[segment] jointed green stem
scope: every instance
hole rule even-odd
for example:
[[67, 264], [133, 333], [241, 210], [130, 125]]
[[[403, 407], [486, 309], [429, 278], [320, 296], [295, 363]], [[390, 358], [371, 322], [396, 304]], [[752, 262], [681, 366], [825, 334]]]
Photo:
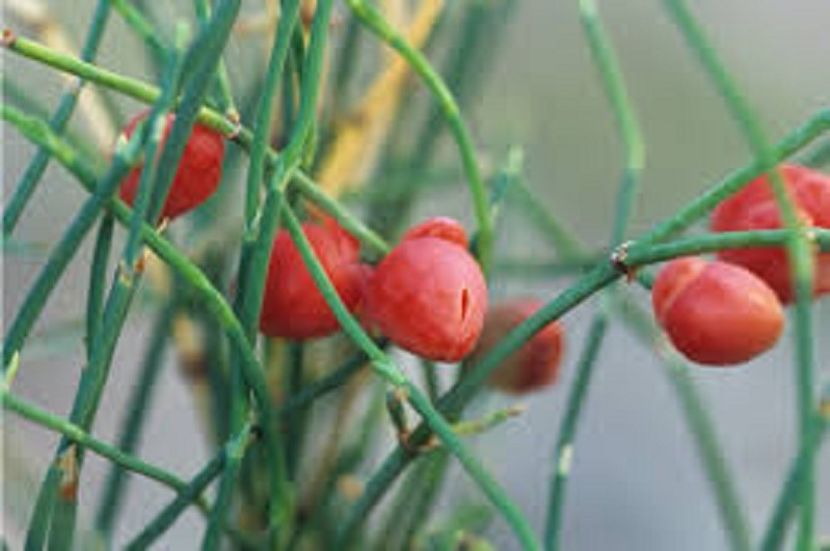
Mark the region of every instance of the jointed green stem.
[[[795, 352], [800, 441], [804, 442], [809, 436], [811, 421], [815, 404], [814, 375], [814, 352], [811, 303], [813, 294], [814, 260], [804, 224], [797, 215], [793, 197], [786, 187], [776, 167], [778, 160], [774, 150], [766, 138], [758, 118], [722, 63], [683, 0], [666, 0], [667, 8], [692, 49], [720, 92], [736, 120], [763, 171], [769, 176], [785, 228], [791, 230], [786, 245], [788, 255], [790, 274], [794, 283], [795, 297]], [[813, 544], [815, 498], [814, 491], [814, 468], [809, 468], [804, 477], [803, 503], [798, 542], [799, 547], [810, 548]]]
[[545, 529], [545, 540], [546, 550], [558, 549], [560, 540], [565, 489], [570, 476], [574, 453], [574, 442], [578, 423], [598, 354], [608, 325], [607, 315], [604, 310], [595, 315], [576, 367], [576, 376], [568, 395], [565, 412], [560, 425], [553, 460], [553, 473], [550, 485], [548, 507]]
[[425, 83], [439, 104], [455, 138], [468, 180], [478, 229], [478, 257], [486, 274], [489, 269], [493, 243], [493, 231], [488, 204], [487, 195], [477, 162], [473, 141], [461, 116], [460, 109], [452, 93], [424, 55], [410, 45], [403, 35], [394, 29], [384, 18], [380, 12], [364, 0], [348, 0], [349, 7], [357, 18], [382, 40], [401, 54]]
[[[3, 214], [3, 232], [6, 236], [12, 233], [29, 200], [44, 173], [49, 161], [49, 155], [46, 149], [40, 148], [27, 166], [25, 171], [6, 207]], [[81, 60], [88, 61], [94, 59], [103, 36], [110, 10], [110, 0], [98, 0], [81, 54]], [[83, 81], [79, 81], [76, 85], [62, 95], [58, 107], [50, 121], [50, 127], [57, 134], [62, 134], [75, 108], [80, 93], [84, 85]]]
[[[231, 85], [230, 79], [224, 59], [220, 59], [216, 72], [216, 84], [218, 89], [219, 105], [229, 119], [233, 121], [239, 118], [239, 112], [236, 106]], [[197, 16], [201, 25], [205, 24], [209, 21], [212, 12], [210, 0], [194, 0]]]
[[248, 170], [246, 190], [245, 213], [246, 225], [251, 232], [259, 205], [260, 192], [265, 171], [266, 152], [269, 148], [270, 135], [274, 98], [282, 76], [293, 30], [298, 19], [300, 0], [290, 0], [282, 6], [281, 14], [274, 38], [265, 79], [257, 106]]
[[369, 228], [343, 207], [341, 203], [330, 196], [306, 174], [300, 171], [296, 171], [292, 182], [296, 189], [302, 193], [308, 200], [317, 205], [334, 217], [339, 223], [346, 230], [360, 241], [370, 247], [377, 256], [384, 256], [389, 252], [390, 247], [382, 237]]
[[[246, 212], [246, 229], [241, 256], [239, 277], [241, 298], [238, 304], [241, 325], [249, 336], [253, 333], [260, 314], [268, 263], [274, 238], [278, 227], [284, 190], [302, 160], [303, 149], [309, 131], [313, 125], [320, 88], [324, 55], [333, 0], [322, 0], [317, 6], [308, 49], [303, 68], [303, 86], [299, 113], [288, 144], [277, 158], [269, 180], [264, 204], [254, 212]], [[295, 504], [292, 490], [289, 484], [285, 456], [281, 450], [272, 469], [272, 503], [270, 513], [271, 523], [280, 526], [280, 545], [286, 545], [291, 535]], [[283, 33], [287, 33], [293, 25], [290, 14], [281, 24]], [[287, 37], [276, 40], [275, 49], [283, 48], [281, 40], [287, 41]], [[259, 136], [260, 141], [267, 139], [266, 126]], [[274, 70], [280, 69], [282, 62], [276, 58]], [[286, 52], [275, 51], [274, 57], [284, 57]], [[249, 180], [249, 184], [259, 186], [258, 180]], [[259, 178], [253, 170], [248, 176]]]
[[341, 300], [306, 238], [296, 217], [286, 204], [284, 211], [284, 216], [287, 227], [318, 287], [346, 333], [371, 359], [373, 367], [378, 374], [395, 387], [403, 391], [416, 411], [420, 414], [450, 452], [457, 456], [466, 470], [512, 527], [523, 546], [528, 549], [538, 549], [539, 545], [526, 520], [488, 472], [483, 468], [473, 454], [468, 451], [450, 425], [416, 386], [409, 381], [398, 369], [391, 360], [362, 329], [356, 319], [349, 313]]
[[183, 489], [176, 498], [155, 517], [125, 548], [134, 551], [146, 549], [171, 526], [180, 515], [207, 487], [224, 469], [226, 458], [226, 449], [222, 449]]
[[207, 530], [202, 543], [202, 550], [212, 551], [218, 548], [221, 542], [220, 535], [230, 508], [235, 488], [236, 475], [238, 471], [248, 443], [251, 428], [249, 424], [245, 424], [242, 429], [225, 447], [225, 454], [224, 475], [211, 513]]
[[[14, 352], [19, 352], [27, 336], [52, 290], [101, 210], [111, 197], [132, 163], [136, 156], [139, 143], [138, 139], [134, 139], [124, 147], [117, 149], [111, 167], [101, 180], [92, 196], [86, 201], [52, 252], [7, 331], [4, 343], [4, 370]], [[91, 169], [64, 143], [52, 134], [45, 125], [32, 127], [22, 114], [5, 105], [2, 110], [5, 117], [27, 131], [34, 130], [27, 137], [47, 135], [48, 139], [42, 143], [51, 148], [54, 156], [62, 155], [59, 160], [70, 162], [76, 175], [89, 180], [94, 188], [96, 178]]]
[[146, 18], [137, 7], [127, 0], [107, 0], [123, 19], [144, 42], [152, 56], [154, 64], [160, 67], [164, 66], [169, 54], [172, 50], [171, 46], [165, 43], [158, 30], [151, 21]]
[[117, 464], [126, 469], [158, 482], [177, 492], [182, 492], [188, 486], [182, 480], [165, 470], [147, 463], [111, 445], [96, 439], [80, 427], [63, 418], [45, 411], [17, 397], [6, 390], [1, 390], [3, 408], [29, 420], [45, 428], [58, 432], [70, 440]]
[[91, 345], [95, 340], [99, 331], [103, 309], [105, 284], [109, 271], [108, 263], [111, 250], [114, 227], [114, 220], [111, 214], [105, 213], [100, 222], [98, 235], [96, 239], [90, 273], [90, 281], [88, 289], [86, 320], [86, 335], [87, 357], [91, 356]]
[[[584, 30], [613, 112], [617, 121], [618, 131], [625, 153], [625, 162], [617, 196], [616, 211], [611, 230], [610, 244], [613, 248], [623, 241], [629, 223], [645, 160], [645, 151], [639, 127], [613, 47], [604, 29], [595, 4], [592, 0], [580, 0], [580, 11]], [[604, 307], [595, 314], [578, 366], [576, 378], [569, 392], [565, 415], [562, 420], [556, 446], [545, 533], [546, 548], [550, 550], [558, 549], [564, 503], [565, 491], [573, 459], [575, 435], [589, 389], [595, 363], [606, 332], [608, 313]], [[602, 292], [601, 301], [607, 301], [617, 291], [609, 286]], [[573, 240], [558, 239], [571, 246]], [[548, 221], [550, 217], [540, 215], [539, 220]]]
[[664, 364], [664, 370], [678, 398], [691, 434], [696, 442], [698, 452], [711, 488], [716, 497], [716, 502], [725, 527], [731, 548], [742, 551], [751, 549], [751, 538], [749, 529], [733, 478], [718, 439], [714, 424], [707, 412], [706, 405], [689, 375], [689, 367], [671, 347], [666, 341], [664, 336], [646, 313], [629, 301], [622, 307], [621, 301], [617, 300], [614, 306], [617, 313], [623, 316], [626, 322], [625, 327], [629, 328], [643, 340], [651, 345]]
[[[118, 449], [131, 453], [135, 450], [140, 439], [144, 422], [147, 416], [148, 405], [163, 365], [163, 354], [177, 306], [172, 300], [161, 309], [153, 325], [153, 330], [149, 340], [136, 385], [125, 408], [126, 414], [118, 440]], [[125, 471], [115, 466], [111, 466], [98, 509], [95, 522], [96, 529], [105, 540], [109, 540], [122, 503], [123, 492], [127, 479]]]
[[[83, 371], [69, 418], [71, 422], [78, 424], [82, 429], [89, 430], [95, 417], [109, 372], [113, 353], [130, 304], [136, 288], [136, 273], [134, 269], [140, 249], [139, 234], [142, 218], [147, 208], [151, 190], [156, 180], [156, 163], [142, 172], [139, 188], [121, 263], [105, 305], [100, 328], [89, 348], [88, 363]], [[77, 487], [84, 456], [83, 449], [77, 450], [71, 446], [69, 439], [62, 439], [58, 447], [54, 461], [57, 466], [69, 460], [73, 466], [66, 469], [55, 504], [49, 542], [50, 549], [71, 545], [74, 532], [77, 503]], [[180, 65], [176, 59], [172, 59], [165, 77], [162, 94], [152, 111], [146, 126], [139, 134], [139, 140], [145, 141], [144, 155], [153, 160], [162, 140], [165, 112], [176, 96]], [[45, 485], [42, 491], [56, 491], [51, 486]]]
[[830, 385], [825, 390], [819, 406], [819, 410], [813, 417], [807, 439], [801, 443], [799, 450], [791, 465], [787, 478], [782, 488], [760, 545], [761, 551], [774, 551], [781, 549], [789, 520], [797, 509], [801, 500], [805, 482], [804, 478], [809, 472], [817, 457], [823, 442], [830, 428]]

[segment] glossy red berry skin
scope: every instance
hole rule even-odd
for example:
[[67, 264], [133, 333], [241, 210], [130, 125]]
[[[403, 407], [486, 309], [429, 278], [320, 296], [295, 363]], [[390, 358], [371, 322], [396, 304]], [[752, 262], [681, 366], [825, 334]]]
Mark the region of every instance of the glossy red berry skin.
[[[271, 254], [260, 319], [260, 329], [265, 335], [298, 340], [321, 337], [334, 333], [339, 329], [339, 323], [320, 292], [304, 263], [301, 254], [286, 230], [280, 230], [275, 238]], [[363, 296], [369, 271], [359, 263], [359, 242], [340, 227], [332, 224], [303, 223], [302, 229], [343, 302], [351, 312], [357, 308]]]
[[402, 241], [414, 239], [422, 237], [435, 237], [458, 245], [466, 249], [469, 245], [468, 241], [468, 237], [464, 228], [459, 222], [452, 218], [439, 216], [430, 218], [410, 228], [402, 237]]
[[[216, 191], [221, 179], [225, 145], [225, 138], [213, 129], [197, 123], [193, 128], [185, 148], [161, 213], [161, 218], [173, 219], [195, 208], [205, 201]], [[140, 166], [131, 170], [122, 183], [119, 195], [122, 200], [131, 206], [138, 190], [142, 167]], [[126, 138], [130, 138], [140, 122], [147, 118], [148, 112], [143, 112], [130, 120], [123, 133]], [[173, 114], [169, 114], [166, 120], [164, 139], [168, 136], [175, 118]]]
[[[763, 176], [756, 179], [717, 206], [711, 216], [711, 229], [716, 232], [767, 229], [777, 229], [784, 226], [767, 176]], [[780, 170], [785, 184], [795, 202], [798, 216], [809, 226], [830, 228], [830, 176], [805, 167], [794, 165], [781, 165]], [[724, 250], [719, 252], [718, 257], [722, 260], [743, 266], [759, 276], [770, 285], [783, 303], [791, 303], [794, 298], [786, 252], [782, 247], [767, 247]], [[814, 291], [816, 295], [830, 293], [830, 253], [815, 253]]]
[[659, 272], [652, 290], [652, 303], [655, 316], [675, 347], [690, 360], [705, 365], [723, 366], [743, 363], [763, 353], [774, 345], [782, 332], [784, 320], [781, 304], [772, 289], [762, 280], [749, 271], [737, 265], [719, 261], [708, 262], [698, 257], [684, 257], [670, 262]]
[[429, 236], [404, 240], [388, 254], [376, 268], [368, 287], [366, 299], [366, 318], [370, 325], [377, 328], [397, 345], [424, 358], [437, 361], [452, 362], [460, 361], [471, 352], [482, 330], [487, 304], [487, 289], [485, 280], [478, 264], [465, 248], [444, 239]]
[[[500, 364], [488, 379], [488, 385], [509, 394], [524, 394], [542, 389], [557, 382], [564, 346], [564, 335], [562, 326], [557, 320], [548, 324]], [[486, 315], [483, 331], [473, 353], [469, 359], [469, 364], [474, 365], [480, 361], [512, 330], [542, 307], [543, 303], [536, 299], [524, 298], [510, 300], [491, 306]]]

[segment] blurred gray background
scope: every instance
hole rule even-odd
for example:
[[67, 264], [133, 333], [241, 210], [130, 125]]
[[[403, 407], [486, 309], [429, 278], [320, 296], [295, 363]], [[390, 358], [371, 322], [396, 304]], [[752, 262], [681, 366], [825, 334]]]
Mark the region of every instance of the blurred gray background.
[[[565, 516], [565, 549], [668, 549], [691, 550], [727, 548], [717, 512], [672, 391], [655, 357], [619, 326], [613, 327], [603, 348], [578, 438]], [[552, 2], [522, 1], [487, 85], [473, 103], [465, 106], [478, 144], [501, 160], [510, 144], [524, 146], [528, 181], [555, 213], [587, 243], [601, 246], [608, 235], [621, 159], [613, 123], [584, 41], [575, 1]], [[648, 165], [630, 234], [634, 237], [751, 158], [735, 125], [657, 1], [599, 2], [603, 18], [614, 42], [646, 137]], [[693, 6], [724, 60], [762, 118], [770, 139], [776, 140], [830, 102], [830, 2], [823, 0], [700, 1]], [[794, 450], [796, 429], [790, 330], [768, 355], [737, 369], [692, 369], [692, 376], [706, 397], [756, 534], [762, 531]], [[529, 407], [525, 414], [472, 443], [541, 533], [544, 520], [550, 459], [574, 366], [595, 302], [566, 315], [568, 352], [559, 386], [521, 401]], [[49, 301], [45, 322], [37, 326], [34, 345], [25, 351], [15, 391], [52, 412], [68, 412], [83, 357], [77, 326], [82, 320], [90, 248], [88, 243]], [[138, 456], [188, 477], [205, 462], [208, 450], [185, 384], [172, 361], [159, 384]], [[7, 414], [3, 432], [5, 533], [13, 547], [57, 438]], [[85, 196], [54, 162], [15, 235], [20, 240], [48, 245], [56, 239]], [[119, 345], [112, 374], [94, 431], [102, 439], [113, 442], [148, 329], [150, 305], [145, 299], [134, 313]], [[146, 77], [139, 44], [116, 15], [99, 54], [100, 64]], [[169, 498], [169, 493], [154, 483], [133, 479], [118, 542], [134, 534]], [[14, 313], [40, 266], [40, 256], [6, 256], [3, 263], [4, 318]], [[500, 230], [500, 252], [507, 256], [544, 258], [552, 254], [517, 215], [508, 213]], [[38, 97], [52, 105], [62, 85], [52, 72], [4, 53], [5, 73], [22, 76]], [[4, 195], [17, 180], [34, 149], [5, 124], [3, 128]], [[201, 535], [202, 519], [190, 511], [169, 531], [159, 549], [194, 549]], [[54, 16], [76, 37], [84, 31], [93, 2], [49, 2]], [[819, 381], [830, 377], [830, 299], [816, 307]], [[93, 512], [107, 464], [89, 454], [81, 491], [84, 519]], [[418, 212], [449, 214], [471, 221], [464, 190], [445, 194], [422, 203]], [[827, 445], [819, 460], [819, 529], [830, 537], [830, 449]], [[520, 293], [551, 298], [564, 282], [501, 281], [493, 286], [494, 297]], [[448, 507], [480, 497], [460, 470], [451, 478], [441, 506]], [[499, 549], [516, 548], [510, 535], [498, 520], [490, 532]], [[473, 411], [505, 405], [517, 401], [496, 396]], [[31, 31], [6, 13], [4, 24], [30, 35]], [[127, 99], [120, 104], [128, 114], [139, 106]], [[231, 72], [251, 69], [236, 62]], [[645, 292], [636, 295], [647, 306]], [[230, 55], [244, 50], [236, 44]]]

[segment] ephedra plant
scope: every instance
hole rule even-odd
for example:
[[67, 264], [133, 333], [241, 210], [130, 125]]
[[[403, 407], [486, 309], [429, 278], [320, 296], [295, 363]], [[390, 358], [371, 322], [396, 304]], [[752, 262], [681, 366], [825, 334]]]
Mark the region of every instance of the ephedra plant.
[[[830, 110], [822, 110], [776, 143], [770, 142], [744, 95], [683, 0], [666, 0], [663, 6], [731, 112], [754, 158], [640, 236], [627, 229], [645, 164], [645, 148], [614, 50], [592, 0], [578, 2], [585, 34], [619, 132], [624, 159], [607, 247], [597, 252], [581, 245], [523, 182], [519, 149], [513, 149], [504, 165], [486, 169], [464, 114], [515, 7], [513, 0], [465, 1], [449, 7], [436, 0], [413, 1], [411, 18], [402, 17], [404, 1], [347, 0], [335, 19], [332, 0], [265, 2], [265, 16], [252, 15], [238, 0], [195, 0], [177, 11], [195, 16], [164, 26], [149, 1], [97, 0], [79, 57], [53, 46], [54, 31], [34, 38], [22, 27], [3, 30], [5, 53], [80, 79], [63, 93], [53, 114], [36, 103], [14, 71], [3, 73], [5, 133], [19, 132], [37, 148], [18, 182], [8, 182], [3, 218], [6, 262], [14, 262], [16, 225], [47, 178], [46, 166], [59, 164], [88, 194], [5, 323], [3, 409], [62, 436], [28, 508], [25, 549], [112, 547], [125, 495], [125, 472], [170, 489], [170, 499], [140, 531], [125, 538], [132, 550], [152, 546], [192, 506], [204, 515], [204, 532], [192, 536], [203, 548], [332, 549], [487, 549], [480, 514], [446, 515], [437, 529], [428, 522], [448, 469], [456, 460], [481, 494], [483, 504], [511, 530], [516, 549], [559, 549], [576, 434], [609, 324], [630, 329], [664, 362], [714, 498], [729, 548], [780, 549], [791, 530], [800, 550], [817, 546], [817, 456], [830, 419], [830, 396], [820, 391], [814, 306], [828, 290], [830, 176], [802, 165], [826, 161], [826, 147], [780, 169], [780, 164], [807, 149], [830, 129]], [[747, 361], [775, 345], [785, 323], [792, 326], [798, 416], [797, 450], [763, 532], [752, 534], [713, 420], [689, 374], [701, 364], [730, 365]], [[499, 429], [517, 411], [509, 409], [470, 419], [468, 404], [491, 387], [515, 394], [540, 390], [558, 379], [563, 347], [578, 352], [573, 382], [560, 390], [566, 405], [548, 470], [532, 474], [550, 490], [544, 527], [537, 527], [471, 449], [471, 436]], [[33, 328], [70, 264], [88, 263], [77, 251], [86, 239], [92, 242], [82, 340], [86, 354], [70, 412], [56, 412], [15, 392], [15, 376], [26, 371]], [[189, 479], [142, 460], [135, 453], [167, 345], [175, 348], [199, 398], [213, 456]], [[566, 289], [549, 296], [490, 299], [487, 284], [511, 274], [499, 271], [500, 212], [518, 205], [555, 247], [558, 271], [568, 276]], [[147, 314], [145, 294], [157, 312], [117, 443], [105, 442], [94, 431], [119, 345], [130, 339], [126, 317]], [[94, 59], [115, 17], [142, 40], [156, 76], [152, 82], [129, 77], [129, 64], [99, 64]], [[426, 220], [412, 220], [412, 208], [425, 187], [443, 180], [467, 182], [471, 227], [437, 213]], [[91, 125], [123, 128], [117, 140], [102, 147], [85, 134], [66, 130], [84, 86], [99, 91]], [[228, 44], [241, 40], [235, 31], [267, 37], [267, 64], [250, 83], [233, 79], [228, 67], [255, 62]], [[90, 452], [112, 463], [99, 504], [87, 499], [84, 460]], [[561, 316], [589, 302], [599, 303], [584, 344], [571, 339]], [[432, 169], [440, 137], [448, 135], [455, 145], [454, 173], [442, 176]], [[124, 119], [108, 99], [117, 93], [147, 105]], [[423, 379], [416, 382], [402, 370], [398, 348], [421, 360]], [[335, 415], [310, 416], [319, 399], [338, 398]], [[630, 298], [655, 286], [653, 315]], [[710, 232], [687, 234], [686, 230], [715, 210]], [[430, 62], [435, 43], [450, 52], [440, 70]], [[389, 448], [376, 438], [390, 423], [399, 440]], [[396, 494], [385, 514], [377, 511], [382, 497]], [[369, 458], [383, 458], [362, 480]], [[422, 120], [410, 107], [426, 99]], [[722, 258], [712, 262], [697, 257], [711, 252]], [[671, 261], [656, 277], [653, 265]]]

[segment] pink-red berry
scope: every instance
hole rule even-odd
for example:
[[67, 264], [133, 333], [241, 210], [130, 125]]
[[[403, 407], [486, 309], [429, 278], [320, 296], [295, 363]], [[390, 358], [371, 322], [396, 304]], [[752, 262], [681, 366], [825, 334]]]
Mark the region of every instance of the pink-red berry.
[[[214, 193], [220, 183], [225, 146], [225, 140], [221, 134], [210, 128], [197, 123], [193, 128], [186, 145], [161, 213], [161, 218], [174, 218], [187, 212], [200, 205]], [[132, 205], [139, 184], [142, 166], [132, 169], [120, 186], [120, 196], [127, 204]], [[140, 122], [146, 119], [148, 112], [143, 112], [130, 120], [122, 133], [129, 140]], [[169, 114], [166, 120], [163, 140], [168, 136], [175, 118], [173, 114]]]
[[[509, 356], [493, 371], [488, 381], [489, 385], [502, 391], [513, 394], [521, 394], [536, 391], [553, 384], [557, 381], [564, 347], [564, 335], [562, 326], [557, 320], [548, 324]], [[469, 364], [474, 365], [486, 357], [499, 342], [517, 326], [541, 308], [543, 302], [532, 298], [506, 300], [488, 308], [482, 333], [473, 353], [469, 359]]]
[[433, 237], [445, 240], [449, 242], [454, 243], [464, 248], [468, 248], [468, 238], [465, 229], [457, 220], [447, 217], [439, 216], [430, 218], [408, 229], [402, 237], [402, 241], [424, 237]]
[[449, 240], [439, 237], [415, 235], [401, 241], [376, 268], [368, 287], [366, 298], [366, 320], [399, 346], [427, 359], [450, 362], [460, 361], [470, 353], [481, 332], [487, 305], [487, 286], [479, 265], [464, 247], [460, 246], [455, 238]]
[[652, 304], [656, 319], [666, 332], [674, 346], [687, 358], [697, 363], [709, 365], [727, 365], [743, 363], [763, 353], [774, 345], [782, 332], [784, 319], [781, 305], [775, 293], [765, 282], [743, 267], [720, 261], [708, 262], [698, 257], [684, 257], [672, 261], [662, 268], [655, 281], [652, 291]]
[[[718, 205], [711, 215], [711, 230], [718, 232], [769, 229], [777, 229], [783, 227], [782, 221], [772, 188], [767, 176], [761, 176]], [[780, 169], [785, 185], [795, 203], [798, 215], [808, 226], [830, 228], [830, 176], [802, 166], [792, 165], [782, 165]], [[766, 281], [784, 303], [792, 302], [794, 295], [786, 253], [782, 247], [766, 247], [723, 250], [718, 255], [720, 259], [745, 267]], [[830, 293], [830, 253], [821, 253], [817, 251], [815, 255], [814, 290], [816, 295]]]
[[[326, 336], [339, 330], [339, 323], [317, 287], [296, 246], [286, 230], [280, 230], [275, 238], [271, 254], [260, 319], [260, 329], [265, 335], [299, 340]], [[366, 282], [370, 269], [359, 263], [359, 242], [331, 220], [322, 224], [307, 222], [302, 225], [302, 229], [341, 299], [350, 311], [354, 311], [358, 306], [365, 292]]]

